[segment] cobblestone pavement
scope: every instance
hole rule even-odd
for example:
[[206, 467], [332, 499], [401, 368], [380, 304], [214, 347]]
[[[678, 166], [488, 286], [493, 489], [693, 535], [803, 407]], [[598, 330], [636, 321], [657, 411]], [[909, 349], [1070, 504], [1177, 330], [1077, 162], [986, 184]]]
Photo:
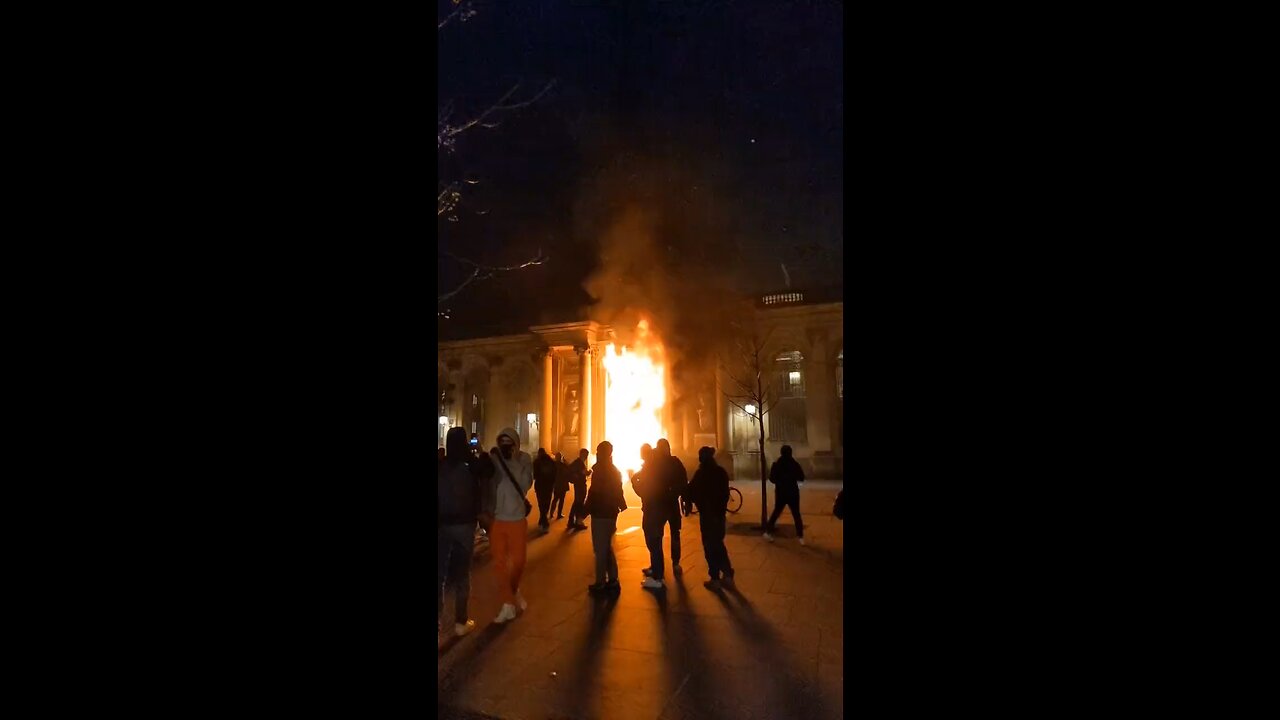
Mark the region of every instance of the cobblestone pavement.
[[[640, 502], [627, 487], [629, 510], [619, 516], [615, 541], [623, 588], [619, 598], [594, 598], [585, 591], [594, 573], [590, 531], [568, 533], [561, 519], [543, 536], [536, 527], [537, 508], [530, 519], [528, 562], [521, 588], [530, 606], [521, 617], [503, 626], [491, 623], [499, 608], [486, 542], [478, 545], [473, 571], [470, 613], [478, 628], [461, 640], [448, 634], [437, 642], [440, 717], [512, 720], [600, 718], [621, 720], [842, 718], [843, 710], [843, 525], [830, 514], [839, 483], [813, 481], [802, 485], [802, 508], [807, 546], [798, 545], [789, 511], [781, 516], [776, 542], [768, 543], [749, 527], [759, 524], [759, 483], [734, 483], [745, 495], [741, 513], [728, 515], [727, 545], [736, 573], [737, 592], [713, 593], [701, 584], [707, 579], [697, 515], [683, 519], [681, 577], [672, 577], [669, 564], [666, 591], [657, 593], [640, 589], [641, 569], [649, 565], [640, 525]], [[452, 620], [452, 599], [446, 596], [446, 622]]]

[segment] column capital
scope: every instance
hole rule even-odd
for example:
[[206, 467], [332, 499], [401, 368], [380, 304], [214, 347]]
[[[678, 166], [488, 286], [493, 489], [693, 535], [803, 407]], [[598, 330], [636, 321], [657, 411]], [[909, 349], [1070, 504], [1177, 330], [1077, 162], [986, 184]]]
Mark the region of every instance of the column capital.
[[592, 347], [589, 345], [582, 345], [578, 346], [574, 346], [574, 351], [578, 356], [591, 355], [593, 352]]

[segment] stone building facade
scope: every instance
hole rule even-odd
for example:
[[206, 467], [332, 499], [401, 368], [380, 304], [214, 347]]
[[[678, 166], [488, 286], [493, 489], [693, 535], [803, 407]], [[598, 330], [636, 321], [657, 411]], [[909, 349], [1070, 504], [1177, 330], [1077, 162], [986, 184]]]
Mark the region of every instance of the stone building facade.
[[[605, 421], [605, 372], [601, 360], [606, 344], [617, 341], [613, 328], [591, 321], [535, 326], [524, 333], [440, 343], [438, 347], [436, 433], [439, 447], [448, 428], [459, 425], [476, 434], [482, 447], [491, 448], [501, 427], [516, 427], [527, 449], [540, 447], [572, 457], [577, 448], [591, 448], [609, 436]], [[843, 302], [806, 302], [802, 292], [786, 292], [763, 296], [753, 307], [755, 324], [765, 345], [766, 371], [774, 385], [777, 402], [764, 416], [766, 460], [775, 460], [783, 443], [791, 445], [810, 478], [842, 478], [843, 468]], [[667, 403], [663, 423], [674, 450], [692, 470], [699, 446], [716, 446], [720, 462], [740, 478], [758, 478], [759, 462], [756, 421], [725, 397], [726, 380], [718, 374], [707, 377], [706, 389]]]

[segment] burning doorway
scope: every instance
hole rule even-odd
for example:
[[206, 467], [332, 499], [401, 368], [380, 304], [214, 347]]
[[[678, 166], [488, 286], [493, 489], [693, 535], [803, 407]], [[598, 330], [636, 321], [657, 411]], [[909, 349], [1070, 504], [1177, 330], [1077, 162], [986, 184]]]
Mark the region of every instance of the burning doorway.
[[658, 438], [667, 437], [664, 421], [668, 399], [668, 370], [663, 344], [650, 332], [648, 322], [642, 319], [638, 324], [635, 339], [625, 346], [612, 343], [606, 346], [602, 361], [605, 372], [605, 408], [604, 438], [614, 446], [614, 462], [625, 478], [628, 470], [638, 470], [641, 464], [640, 449], [643, 444], [655, 445]]

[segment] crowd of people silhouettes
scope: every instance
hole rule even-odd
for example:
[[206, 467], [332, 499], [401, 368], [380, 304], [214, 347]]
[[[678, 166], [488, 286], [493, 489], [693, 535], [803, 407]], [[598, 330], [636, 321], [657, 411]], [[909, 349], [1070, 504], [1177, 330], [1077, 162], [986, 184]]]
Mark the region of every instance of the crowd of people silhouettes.
[[[487, 538], [501, 607], [493, 622], [500, 624], [516, 619], [528, 606], [519, 588], [527, 557], [528, 519], [533, 507], [526, 495], [533, 488], [539, 513], [537, 524], [543, 534], [564, 515], [565, 498], [571, 486], [574, 492], [566, 532], [588, 530], [584, 520], [590, 516], [591, 542], [595, 559], [595, 581], [586, 588], [593, 594], [620, 594], [621, 584], [613, 542], [619, 514], [628, 509], [620, 471], [613, 462], [613, 445], [605, 440], [596, 447], [596, 462], [588, 469], [589, 450], [581, 449], [572, 464], [539, 448], [534, 459], [522, 449], [518, 431], [507, 427], [498, 432], [496, 447], [484, 453], [462, 428], [450, 428], [438, 457], [437, 587], [438, 597], [438, 631], [444, 633], [443, 611], [446, 586], [454, 588], [455, 635], [464, 636], [476, 627], [468, 612], [472, 559], [478, 535]], [[703, 585], [714, 591], [733, 586], [734, 572], [725, 543], [729, 474], [715, 460], [715, 448], [703, 447], [698, 450], [698, 464], [691, 479], [682, 461], [673, 455], [667, 438], [641, 447], [641, 469], [628, 472], [631, 487], [642, 501], [642, 528], [651, 563], [642, 572], [641, 588], [656, 591], [665, 590], [666, 574], [663, 539], [670, 527], [671, 574], [681, 575], [681, 522], [696, 506], [709, 578]], [[805, 475], [787, 445], [768, 473], [775, 488], [775, 508], [764, 529], [764, 538], [772, 542], [775, 524], [785, 506], [791, 510], [800, 544], [804, 544], [798, 489]]]

